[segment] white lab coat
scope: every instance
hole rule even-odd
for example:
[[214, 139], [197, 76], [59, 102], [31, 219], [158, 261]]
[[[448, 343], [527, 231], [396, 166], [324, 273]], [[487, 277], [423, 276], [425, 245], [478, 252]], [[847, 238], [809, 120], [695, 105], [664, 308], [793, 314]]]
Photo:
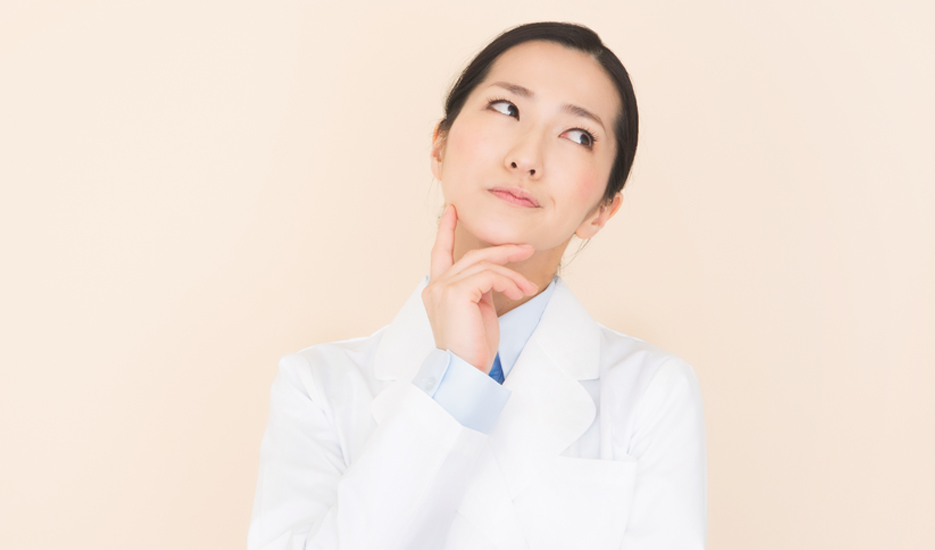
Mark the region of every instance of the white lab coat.
[[489, 436], [463, 427], [416, 384], [431, 384], [433, 380], [412, 380], [435, 345], [421, 298], [423, 280], [391, 324], [369, 337], [315, 346], [283, 358], [271, 392], [271, 411], [262, 444], [258, 483], [248, 539], [248, 549], [587, 549], [699, 549], [705, 547], [706, 523], [705, 445], [700, 390], [692, 369], [680, 359], [635, 338], [623, 335], [596, 324], [560, 278], [540, 321], [503, 385], [513, 392]]

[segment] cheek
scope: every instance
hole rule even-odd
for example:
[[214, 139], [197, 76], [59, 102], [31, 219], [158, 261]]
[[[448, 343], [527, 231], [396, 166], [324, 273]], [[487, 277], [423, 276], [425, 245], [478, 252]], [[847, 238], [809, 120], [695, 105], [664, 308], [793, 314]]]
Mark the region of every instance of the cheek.
[[579, 152], [569, 152], [564, 149], [556, 150], [551, 164], [552, 172], [556, 177], [556, 192], [562, 196], [566, 207], [575, 210], [590, 209], [599, 201], [605, 190], [608, 176], [605, 174], [604, 159], [584, 155]]
[[493, 145], [488, 134], [473, 127], [470, 121], [466, 121], [461, 124], [456, 124], [452, 129], [448, 138], [446, 147], [445, 164], [459, 171], [475, 166], [478, 161], [490, 157]]
[[596, 173], [593, 173], [582, 179], [581, 180], [576, 188], [579, 200], [588, 201], [596, 194], [599, 192], [599, 184]]
[[589, 206], [596, 202], [603, 193], [605, 183], [598, 170], [592, 167], [588, 167], [579, 171], [574, 179], [575, 183], [572, 191], [574, 200], [576, 204]]

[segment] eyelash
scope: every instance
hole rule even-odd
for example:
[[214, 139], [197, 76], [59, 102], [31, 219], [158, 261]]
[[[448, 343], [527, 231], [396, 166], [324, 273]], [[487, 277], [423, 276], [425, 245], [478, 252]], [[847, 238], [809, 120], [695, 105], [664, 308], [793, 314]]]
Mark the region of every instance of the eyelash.
[[578, 131], [582, 132], [587, 135], [590, 141], [588, 145], [583, 144], [579, 144], [589, 149], [593, 149], [594, 144], [598, 141], [594, 134], [590, 131], [584, 128], [573, 128], [567, 131]]
[[[598, 141], [594, 133], [587, 129], [578, 127], [579, 128], [572, 128], [565, 131], [580, 131], [589, 137], [589, 144], [585, 144], [574, 142], [590, 150], [593, 149], [594, 144]], [[488, 108], [492, 109], [495, 104], [500, 103], [506, 103], [512, 106], [517, 112], [516, 118], [519, 119], [519, 111], [513, 102], [503, 98], [493, 98], [488, 103]]]
[[518, 119], [519, 114], [518, 106], [517, 108], [514, 103], [506, 99], [502, 98], [493, 98], [488, 103], [488, 108], [493, 108], [494, 105], [498, 103], [506, 103], [512, 106], [516, 110]]

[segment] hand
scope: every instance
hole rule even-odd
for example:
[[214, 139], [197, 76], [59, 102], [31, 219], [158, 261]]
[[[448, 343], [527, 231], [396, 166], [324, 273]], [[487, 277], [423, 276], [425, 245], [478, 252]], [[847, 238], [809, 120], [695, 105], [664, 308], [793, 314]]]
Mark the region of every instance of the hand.
[[538, 293], [538, 287], [518, 272], [505, 267], [506, 263], [525, 260], [533, 254], [534, 248], [530, 245], [506, 244], [468, 251], [457, 263], [452, 260], [457, 216], [454, 206], [448, 205], [442, 218], [431, 256], [430, 282], [421, 293], [430, 322], [437, 348], [450, 351], [485, 373], [489, 372], [498, 350], [499, 340], [499, 323], [491, 292], [499, 292], [514, 300]]

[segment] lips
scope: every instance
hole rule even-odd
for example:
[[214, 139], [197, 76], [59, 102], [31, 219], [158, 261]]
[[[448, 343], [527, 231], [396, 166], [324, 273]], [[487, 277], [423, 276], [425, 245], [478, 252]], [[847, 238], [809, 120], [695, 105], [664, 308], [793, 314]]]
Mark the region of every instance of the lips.
[[522, 207], [531, 208], [537, 208], [541, 206], [532, 194], [518, 187], [496, 187], [488, 190], [490, 193], [511, 204]]

